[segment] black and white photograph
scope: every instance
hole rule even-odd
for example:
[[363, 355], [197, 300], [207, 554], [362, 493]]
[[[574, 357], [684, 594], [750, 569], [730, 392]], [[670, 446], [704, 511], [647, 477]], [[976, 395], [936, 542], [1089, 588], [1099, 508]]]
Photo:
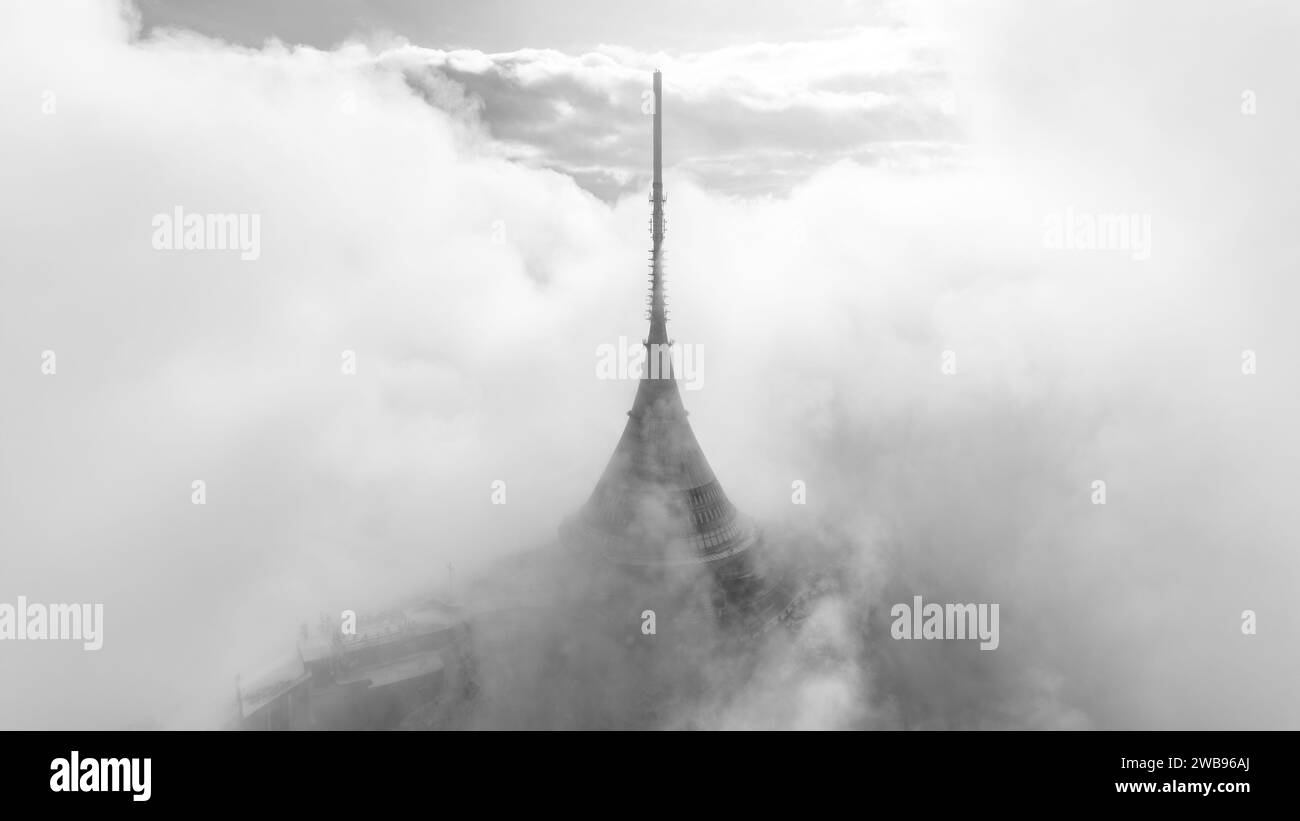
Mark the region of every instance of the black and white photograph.
[[980, 0], [3, 0], [0, 27], [0, 728], [11, 738], [100, 738], [33, 764], [46, 793], [116, 791], [150, 801], [148, 760], [117, 758], [110, 739], [210, 739], [251, 751], [250, 730], [358, 739], [379, 756], [391, 739], [362, 731], [873, 731], [977, 731], [980, 738], [1097, 738], [1113, 732], [1175, 734], [1107, 762], [1096, 792], [1192, 792], [1223, 808], [1250, 790], [1251, 760], [1224, 737], [1210, 759], [1178, 746], [1179, 733], [1300, 730], [1300, 431], [1300, 4], [1286, 0]]

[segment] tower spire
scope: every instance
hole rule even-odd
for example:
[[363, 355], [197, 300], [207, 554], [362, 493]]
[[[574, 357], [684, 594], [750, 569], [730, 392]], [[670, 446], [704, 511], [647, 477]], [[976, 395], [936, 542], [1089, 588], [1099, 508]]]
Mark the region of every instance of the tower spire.
[[664, 275], [663, 242], [665, 230], [664, 203], [662, 177], [662, 92], [661, 71], [655, 70], [653, 77], [653, 177], [651, 197], [652, 207], [651, 291], [650, 296], [650, 326], [648, 344], [664, 344], [668, 342], [666, 327], [667, 315], [664, 287]]

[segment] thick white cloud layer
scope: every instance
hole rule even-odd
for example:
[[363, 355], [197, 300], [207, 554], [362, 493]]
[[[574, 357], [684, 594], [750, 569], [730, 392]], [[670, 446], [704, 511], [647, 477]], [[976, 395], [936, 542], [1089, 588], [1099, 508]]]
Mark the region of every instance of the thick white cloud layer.
[[[831, 647], [844, 664], [804, 670], [798, 645], [770, 660], [772, 683], [708, 714], [708, 722], [729, 726], [1298, 726], [1294, 475], [1297, 397], [1295, 136], [1288, 49], [1298, 31], [1294, 11], [1263, 5], [1223, 21], [1198, 8], [1044, 5], [976, 18], [927, 6], [915, 18], [951, 33], [944, 65], [970, 145], [962, 167], [926, 173], [840, 160], [799, 178], [781, 198], [730, 198], [693, 173], [668, 173], [674, 337], [705, 346], [706, 388], [686, 395], [695, 428], [732, 499], [757, 517], [846, 533], [858, 550], [864, 597], [1001, 602], [1001, 648], [879, 641], [880, 670], [855, 666], [853, 602], [827, 602], [802, 640]], [[607, 204], [564, 174], [516, 163], [485, 113], [495, 101], [467, 80], [501, 71], [499, 58], [445, 55], [442, 76], [416, 78], [398, 47], [244, 49], [176, 32], [141, 40], [111, 4], [6, 4], [0, 20], [0, 154], [7, 159], [0, 194], [0, 598], [105, 603], [105, 649], [93, 654], [57, 641], [0, 644], [0, 727], [118, 726], [148, 717], [169, 724], [204, 724], [249, 657], [274, 649], [319, 608], [365, 607], [444, 582], [447, 562], [464, 574], [507, 552], [543, 542], [588, 493], [619, 433], [633, 386], [594, 379], [597, 346], [640, 334], [647, 209], [642, 191]], [[693, 93], [733, 96], [734, 106], [875, 110], [870, 89], [778, 86], [783, 61], [845, 60], [839, 47], [792, 44], [670, 60], [686, 117]], [[261, 256], [153, 250], [151, 219], [180, 205], [188, 211], [260, 214]], [[521, 104], [539, 83], [581, 112], [583, 77], [614, 77], [623, 94], [656, 59], [610, 48], [600, 61], [542, 52], [514, 58]], [[1116, 252], [1045, 249], [1044, 218], [1067, 210], [1150, 214], [1151, 259]], [[565, 140], [564, 117], [504, 137], [552, 158]], [[786, 135], [762, 118], [736, 141], [771, 159], [790, 149]], [[631, 157], [647, 144], [638, 107], [607, 155]], [[774, 64], [749, 80], [758, 105], [731, 81], [758, 60]], [[722, 144], [731, 113], [695, 127]], [[790, 506], [792, 480], [808, 482], [809, 505]], [[1259, 636], [1241, 636], [1239, 614], [1259, 613]], [[494, 479], [508, 482], [508, 505], [488, 503]], [[207, 505], [190, 504], [192, 480], [207, 481]], [[1107, 505], [1089, 503], [1094, 479], [1108, 482]], [[913, 35], [903, 29], [885, 45], [906, 54]], [[1244, 349], [1257, 353], [1258, 374], [1240, 373]], [[57, 375], [40, 373], [44, 350], [57, 352]], [[357, 375], [341, 374], [342, 352], [356, 352]], [[1243, 90], [1257, 95], [1257, 114], [1240, 113]], [[955, 352], [957, 374], [940, 373], [942, 352]], [[694, 146], [723, 163], [726, 148]]]

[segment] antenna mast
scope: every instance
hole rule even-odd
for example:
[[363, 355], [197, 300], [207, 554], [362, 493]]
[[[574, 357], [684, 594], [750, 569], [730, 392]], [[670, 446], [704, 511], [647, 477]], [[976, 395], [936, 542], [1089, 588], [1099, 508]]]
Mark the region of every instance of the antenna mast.
[[668, 342], [666, 328], [667, 314], [663, 270], [664, 266], [663, 243], [665, 228], [664, 203], [662, 177], [662, 91], [661, 72], [657, 69], [653, 75], [654, 108], [653, 113], [653, 179], [651, 196], [652, 208], [652, 247], [651, 256], [650, 333], [647, 341], [652, 344], [664, 344]]

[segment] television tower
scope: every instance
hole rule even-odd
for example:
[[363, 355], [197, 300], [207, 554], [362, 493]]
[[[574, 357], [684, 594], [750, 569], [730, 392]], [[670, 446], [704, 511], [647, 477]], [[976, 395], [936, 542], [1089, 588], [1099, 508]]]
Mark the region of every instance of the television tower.
[[758, 575], [749, 554], [762, 542], [762, 531], [730, 502], [713, 472], [689, 424], [670, 357], [663, 355], [664, 368], [650, 367], [668, 347], [664, 268], [665, 203], [662, 176], [662, 76], [658, 70], [653, 75], [654, 106], [650, 284], [646, 362], [621, 438], [586, 504], [560, 527], [564, 543], [586, 548], [616, 565], [627, 568], [707, 567], [720, 584], [719, 606], [725, 609], [757, 603], [772, 604], [780, 593]]

